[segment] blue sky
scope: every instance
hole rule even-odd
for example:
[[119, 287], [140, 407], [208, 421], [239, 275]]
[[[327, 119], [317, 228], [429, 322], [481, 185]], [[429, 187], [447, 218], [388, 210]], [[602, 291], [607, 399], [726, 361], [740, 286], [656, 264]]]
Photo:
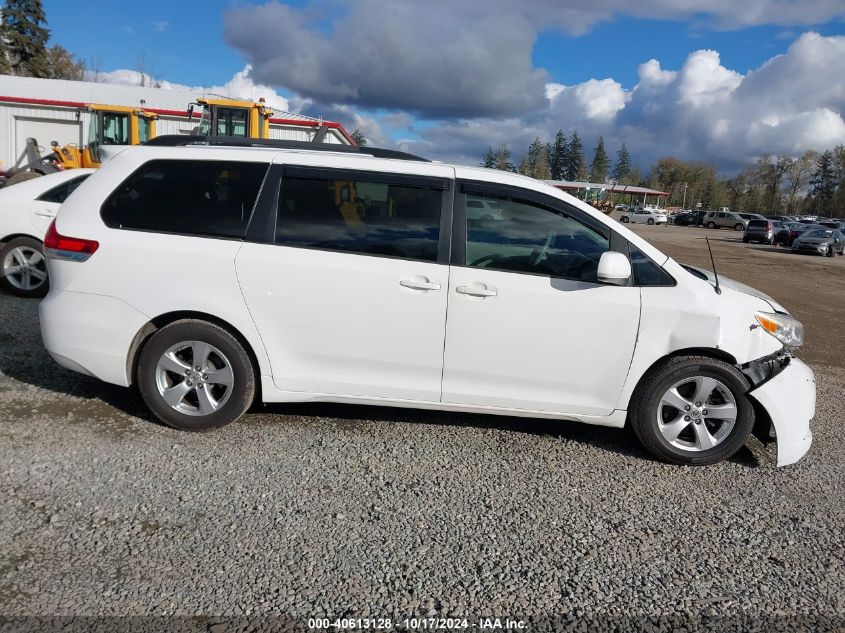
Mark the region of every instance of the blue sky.
[[[681, 8], [670, 0], [641, 0], [635, 6], [626, 0], [526, 0], [518, 4], [502, 0], [432, 0], [423, 4], [412, 0], [301, 0], [275, 3], [241, 0], [207, 0], [197, 3], [150, 0], [143, 3], [43, 0], [53, 39], [102, 72], [137, 70], [143, 57], [144, 70], [161, 80], [191, 86], [225, 86], [249, 64], [248, 81], [272, 87], [289, 109], [339, 120], [348, 127], [359, 127], [378, 144], [399, 146], [467, 163], [489, 144], [508, 143], [517, 154], [537, 135], [546, 138], [557, 128], [578, 129], [589, 145], [601, 134], [612, 148], [626, 141], [645, 162], [667, 153], [736, 165], [761, 152], [791, 151], [845, 138], [844, 108], [845, 52], [845, 0], [690, 0]], [[782, 93], [792, 74], [796, 75], [796, 95]], [[806, 74], [823, 77], [825, 86], [808, 85]], [[700, 106], [703, 118], [685, 119], [684, 114]], [[118, 72], [110, 80], [127, 80]]]
[[[140, 3], [112, 2], [104, 12], [102, 2], [90, 0], [43, 0], [54, 42], [73, 51], [90, 66], [99, 58], [102, 70], [135, 69], [143, 55], [147, 70], [168, 81], [190, 85], [223, 84], [245, 65], [244, 56], [226, 44], [223, 37], [225, 12], [229, 9], [262, 2], [211, 0], [196, 3], [150, 0]], [[535, 65], [549, 70], [553, 82], [577, 83], [593, 78], [612, 77], [628, 87], [637, 83], [636, 65], [651, 58], [659, 59], [666, 68], [678, 68], [690, 52], [703, 48], [718, 49], [726, 66], [744, 72], [758, 66], [774, 55], [782, 53], [803, 29], [772, 25], [725, 31], [699, 28], [696, 24], [665, 20], [618, 18], [597, 26], [586, 35], [566, 36], [556, 29], [541, 31], [532, 55]], [[813, 26], [813, 30], [828, 35], [845, 34], [845, 24], [838, 22]], [[97, 37], [90, 37], [92, 21], [97, 25]], [[300, 7], [306, 3], [298, 1], [284, 3]]]

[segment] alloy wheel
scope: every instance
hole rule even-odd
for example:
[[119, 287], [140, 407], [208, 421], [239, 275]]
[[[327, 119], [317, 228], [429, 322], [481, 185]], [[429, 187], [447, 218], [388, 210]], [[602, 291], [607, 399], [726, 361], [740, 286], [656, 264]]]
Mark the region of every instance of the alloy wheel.
[[43, 285], [47, 280], [48, 275], [46, 265], [46, 261], [42, 253], [37, 249], [26, 246], [19, 246], [9, 251], [3, 261], [3, 273], [8, 282], [16, 289], [29, 292], [36, 289]]
[[738, 412], [736, 400], [728, 387], [718, 379], [707, 376], [694, 376], [677, 382], [664, 393], [657, 408], [657, 422], [659, 431], [663, 438], [673, 446], [682, 450], [692, 452], [699, 452], [711, 449], [722, 443], [730, 434], [736, 423]]
[[171, 408], [186, 415], [201, 416], [212, 414], [226, 404], [233, 390], [234, 376], [231, 363], [219, 349], [203, 341], [185, 341], [172, 346], [161, 355], [156, 368], [156, 383], [160, 396]]

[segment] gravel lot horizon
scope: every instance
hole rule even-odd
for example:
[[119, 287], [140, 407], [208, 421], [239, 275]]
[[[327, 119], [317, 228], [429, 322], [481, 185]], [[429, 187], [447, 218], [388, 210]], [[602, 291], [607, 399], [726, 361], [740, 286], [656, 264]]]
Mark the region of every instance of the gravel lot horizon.
[[[215, 631], [303, 629], [311, 617], [392, 618], [396, 629], [410, 616], [498, 617], [524, 621], [528, 630], [699, 630], [831, 630], [845, 626], [845, 363], [832, 338], [824, 345], [818, 328], [841, 319], [843, 278], [840, 262], [814, 261], [804, 267], [784, 253], [764, 253], [773, 260], [744, 266], [737, 244], [718, 242], [720, 272], [765, 290], [779, 282], [772, 274], [789, 274], [781, 286], [789, 296], [775, 296], [809, 324], [807, 351], [800, 354], [816, 371], [819, 395], [811, 452], [795, 466], [775, 469], [764, 452], [745, 449], [727, 463], [703, 468], [669, 466], [652, 460], [628, 431], [542, 420], [336, 405], [277, 405], [255, 408], [243, 421], [209, 434], [176, 432], [155, 422], [136, 393], [67, 371], [54, 364], [41, 347], [36, 302], [0, 294], [0, 500], [0, 630], [178, 630]], [[702, 241], [678, 228], [644, 227], [661, 249], [669, 242], [700, 264]]]

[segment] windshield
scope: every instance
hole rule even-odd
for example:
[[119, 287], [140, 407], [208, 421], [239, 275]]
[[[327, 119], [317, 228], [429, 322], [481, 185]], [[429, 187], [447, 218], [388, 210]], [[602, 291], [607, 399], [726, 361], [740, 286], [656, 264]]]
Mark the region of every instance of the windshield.
[[209, 135], [211, 128], [211, 112], [212, 108], [208, 106], [203, 108], [203, 110], [199, 128], [199, 133], [202, 135]]
[[816, 229], [805, 232], [805, 237], [832, 237], [834, 230]]
[[125, 113], [104, 112], [102, 117], [103, 125], [102, 145], [130, 145], [129, 128], [129, 115]]

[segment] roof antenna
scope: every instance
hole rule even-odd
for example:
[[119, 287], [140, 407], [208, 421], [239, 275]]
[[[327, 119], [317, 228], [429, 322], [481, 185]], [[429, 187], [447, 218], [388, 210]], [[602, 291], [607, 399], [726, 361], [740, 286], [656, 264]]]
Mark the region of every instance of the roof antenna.
[[709, 239], [706, 235], [705, 238], [707, 244], [710, 257], [715, 280], [715, 291], [717, 294], [721, 294], [721, 291], [717, 272], [715, 262], [712, 251], [709, 241]]

